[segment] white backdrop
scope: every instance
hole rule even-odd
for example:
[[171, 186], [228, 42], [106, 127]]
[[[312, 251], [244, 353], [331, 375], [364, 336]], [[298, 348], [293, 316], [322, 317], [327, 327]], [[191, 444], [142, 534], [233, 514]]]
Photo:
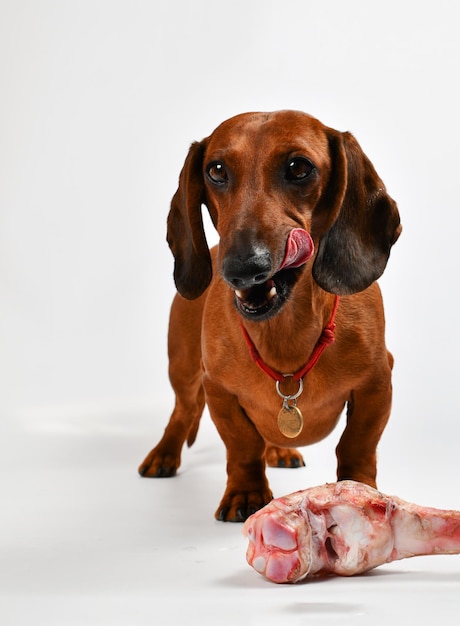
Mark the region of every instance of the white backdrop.
[[412, 423], [419, 435], [424, 428], [457, 428], [459, 403], [457, 354], [459, 349], [457, 281], [460, 256], [458, 237], [459, 49], [454, 0], [375, 2], [239, 0], [224, 5], [205, 0], [190, 2], [1, 0], [0, 11], [0, 291], [1, 302], [0, 399], [2, 410], [14, 415], [79, 414], [153, 410], [159, 404], [172, 402], [166, 371], [166, 335], [169, 306], [174, 292], [171, 255], [165, 241], [165, 219], [189, 143], [205, 136], [222, 120], [241, 111], [298, 108], [314, 114], [329, 126], [354, 132], [399, 205], [404, 229], [381, 283], [385, 294], [389, 346], [395, 356], [395, 410], [400, 424]]
[[241, 111], [297, 108], [312, 113], [330, 126], [354, 132], [399, 205], [405, 232], [394, 250], [384, 281], [389, 343], [401, 368], [396, 373], [398, 394], [410, 396], [409, 407], [431, 404], [439, 420], [451, 421], [458, 405], [456, 352], [459, 341], [456, 323], [459, 310], [455, 295], [460, 254], [458, 241], [459, 43], [453, 1], [375, 2], [239, 0], [224, 4], [203, 0], [191, 2], [1, 0], [0, 9], [0, 183], [1, 405], [11, 411], [106, 409], [152, 407], [168, 390], [165, 366], [165, 340], [168, 310], [173, 293], [171, 256], [165, 242], [165, 218], [189, 142], [204, 137], [222, 120]]
[[241, 111], [298, 108], [314, 114], [329, 126], [354, 132], [399, 205], [404, 229], [381, 283], [385, 294], [389, 346], [395, 356], [395, 405], [391, 428], [415, 439], [458, 431], [459, 386], [457, 356], [460, 344], [456, 290], [460, 257], [458, 242], [459, 46], [455, 1], [350, 1], [238, 0], [224, 5], [206, 0], [192, 2], [3, 0], [0, 5], [0, 340], [1, 411], [11, 416], [87, 415], [153, 412], [160, 403], [170, 407], [172, 398], [167, 377], [166, 335], [169, 306], [174, 292], [171, 255], [165, 241], [165, 217], [189, 143], [205, 136], [222, 120]]
[[[167, 378], [166, 336], [170, 303], [174, 293], [173, 260], [165, 240], [167, 212], [189, 144], [208, 135], [223, 120], [242, 111], [293, 108], [309, 112], [331, 127], [353, 132], [399, 205], [404, 230], [381, 281], [386, 307], [388, 345], [395, 357], [393, 413], [380, 447], [379, 488], [423, 504], [460, 509], [457, 488], [460, 393], [458, 355], [460, 349], [458, 271], [460, 266], [458, 181], [460, 44], [456, 0], [234, 0], [226, 3], [201, 0], [0, 0], [0, 467], [3, 507], [2, 590], [11, 590], [11, 624], [30, 623], [28, 610], [37, 624], [90, 623], [62, 617], [99, 607], [103, 615], [107, 588], [120, 595], [145, 591], [146, 614], [156, 615], [149, 590], [157, 589], [157, 602], [170, 602], [163, 571], [171, 571], [174, 553], [181, 564], [170, 576], [191, 585], [190, 606], [210, 601], [217, 570], [226, 576], [220, 591], [236, 586], [240, 595], [239, 565], [240, 549], [234, 551], [234, 528], [213, 528], [211, 516], [224, 487], [224, 456], [214, 431], [204, 426], [196, 448], [186, 453], [183, 477], [168, 483], [137, 479], [136, 467], [161, 434], [174, 400]], [[311, 480], [333, 480], [333, 440], [327, 453], [308, 451], [310, 466], [288, 483], [282, 471], [272, 478], [279, 493], [301, 487]], [[330, 609], [327, 585], [313, 588], [324, 600], [308, 607], [316, 615], [329, 610], [353, 619], [365, 613], [374, 624], [388, 614], [374, 607], [348, 606], [349, 588], [335, 587], [339, 605]], [[421, 613], [439, 618], [438, 606], [451, 607], [459, 593], [449, 577], [436, 573], [426, 580], [438, 590], [440, 603], [421, 604]], [[207, 561], [202, 537], [211, 537], [211, 560], [204, 583], [187, 562], [190, 548], [181, 544], [190, 533]], [[405, 594], [408, 620], [421, 598], [418, 577], [394, 581], [415, 581], [414, 597]], [[172, 533], [156, 553], [152, 571], [148, 546], [167, 528]], [[124, 622], [117, 603], [106, 623], [134, 625], [133, 615]], [[388, 576], [389, 598], [379, 590], [375, 602], [393, 605], [393, 576]], [[58, 594], [48, 606], [34, 593], [54, 586]], [[38, 546], [55, 550], [46, 570]], [[209, 472], [203, 462], [215, 455], [218, 470]], [[68, 605], [70, 596], [82, 591], [86, 600]], [[217, 604], [208, 616], [211, 624], [222, 613]], [[231, 543], [227, 553], [216, 553], [224, 538]], [[230, 588], [229, 621], [237, 607]], [[197, 471], [202, 480], [199, 495], [193, 479]], [[199, 447], [207, 440], [215, 453]]]

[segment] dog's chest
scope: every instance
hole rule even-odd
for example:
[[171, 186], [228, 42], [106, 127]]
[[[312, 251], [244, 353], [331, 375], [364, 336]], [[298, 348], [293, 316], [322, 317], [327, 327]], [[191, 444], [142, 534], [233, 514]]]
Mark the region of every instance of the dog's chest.
[[[338, 386], [326, 385], [320, 372], [311, 373], [311, 380], [307, 378], [303, 383], [301, 393], [297, 382], [297, 392], [281, 395], [279, 391], [282, 385], [277, 386], [273, 380], [269, 379], [256, 386], [244, 385], [236, 393], [239, 405], [264, 439], [280, 446], [295, 445], [310, 445], [326, 437], [336, 426], [347, 400], [347, 393]], [[317, 392], [323, 390], [322, 394]]]

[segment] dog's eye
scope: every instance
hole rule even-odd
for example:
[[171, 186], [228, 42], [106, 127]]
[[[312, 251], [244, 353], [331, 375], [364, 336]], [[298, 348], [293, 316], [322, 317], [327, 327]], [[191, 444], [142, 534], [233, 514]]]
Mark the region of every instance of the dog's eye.
[[310, 161], [303, 157], [295, 157], [289, 160], [286, 171], [286, 180], [294, 182], [299, 182], [305, 180], [312, 172], [315, 168], [313, 164]]
[[218, 184], [223, 184], [227, 182], [228, 178], [226, 170], [224, 164], [220, 162], [213, 162], [208, 165], [206, 169], [206, 173], [209, 178], [213, 183]]

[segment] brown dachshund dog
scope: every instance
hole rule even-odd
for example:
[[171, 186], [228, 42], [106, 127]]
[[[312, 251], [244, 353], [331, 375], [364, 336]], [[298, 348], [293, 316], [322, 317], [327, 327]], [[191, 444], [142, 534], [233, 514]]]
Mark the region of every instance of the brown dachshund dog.
[[[304, 460], [294, 446], [306, 446], [325, 438], [334, 428], [347, 405], [347, 423], [336, 450], [338, 480], [351, 479], [376, 486], [376, 448], [390, 414], [392, 357], [385, 345], [383, 304], [376, 280], [382, 273], [401, 230], [398, 208], [353, 136], [327, 127], [313, 117], [298, 111], [241, 114], [224, 122], [207, 138], [191, 145], [168, 216], [168, 241], [175, 259], [174, 277], [178, 292], [171, 310], [169, 336], [170, 378], [177, 400], [163, 437], [139, 467], [141, 476], [156, 477], [173, 476], [180, 465], [182, 445], [194, 443], [205, 402], [227, 450], [227, 487], [215, 515], [219, 521], [242, 521], [272, 499], [264, 465], [298, 467]], [[201, 216], [201, 205], [205, 204], [220, 238], [218, 246], [209, 252]]]

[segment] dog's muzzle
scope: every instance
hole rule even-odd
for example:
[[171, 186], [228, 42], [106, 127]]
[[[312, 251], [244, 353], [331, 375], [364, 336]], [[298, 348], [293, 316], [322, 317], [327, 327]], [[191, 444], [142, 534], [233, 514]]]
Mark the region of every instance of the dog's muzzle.
[[254, 248], [249, 255], [231, 255], [224, 260], [223, 267], [223, 277], [235, 292], [235, 300], [237, 308], [242, 315], [250, 319], [257, 320], [267, 319], [277, 314], [287, 300], [299, 273], [299, 269], [312, 257], [314, 250], [314, 244], [308, 232], [303, 229], [297, 228], [290, 231], [286, 242], [284, 256], [282, 261], [274, 273], [272, 266], [272, 258], [270, 252], [264, 248]]

